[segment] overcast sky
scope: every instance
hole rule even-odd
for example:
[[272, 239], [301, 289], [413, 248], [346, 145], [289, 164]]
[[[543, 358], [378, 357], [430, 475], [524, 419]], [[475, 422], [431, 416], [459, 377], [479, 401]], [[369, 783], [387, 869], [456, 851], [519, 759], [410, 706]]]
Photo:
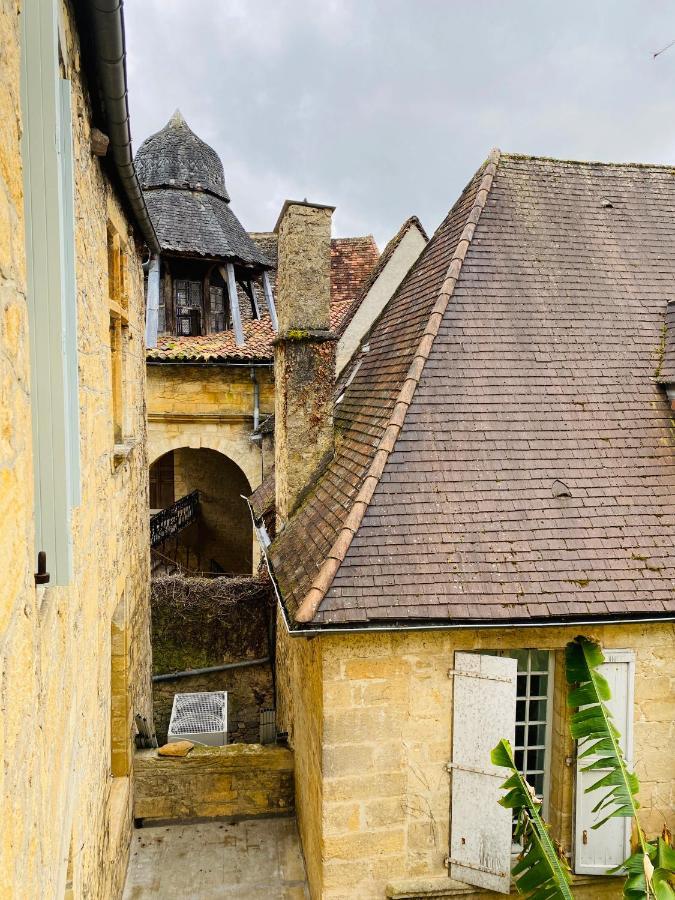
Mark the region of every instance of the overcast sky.
[[563, 158], [675, 163], [675, 46], [654, 60], [652, 54], [675, 39], [675, 0], [550, 0], [226, 0], [125, 0], [128, 70], [134, 147], [164, 125], [177, 106], [193, 130], [220, 153], [234, 210], [248, 230], [270, 230], [284, 199], [307, 199], [336, 205], [335, 235], [374, 234], [381, 248], [406, 217], [415, 212], [431, 233], [491, 148]]

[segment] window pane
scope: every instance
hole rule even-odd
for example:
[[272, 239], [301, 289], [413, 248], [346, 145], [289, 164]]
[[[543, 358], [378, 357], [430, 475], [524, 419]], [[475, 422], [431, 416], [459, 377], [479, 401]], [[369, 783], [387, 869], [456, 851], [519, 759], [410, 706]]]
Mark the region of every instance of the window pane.
[[514, 758], [517, 769], [522, 772], [523, 770], [524, 752], [521, 750], [516, 750], [514, 754]]
[[514, 651], [510, 651], [507, 655], [513, 658], [517, 659], [518, 665], [518, 671], [527, 672], [527, 663], [528, 655], [529, 651], [525, 650], [516, 650]]
[[542, 650], [530, 650], [531, 658], [531, 671], [536, 672], [548, 672], [548, 651]]
[[523, 745], [525, 734], [525, 727], [522, 725], [516, 725], [515, 734], [515, 747], [523, 747]]
[[546, 728], [546, 724], [538, 724], [534, 725], [529, 725], [527, 729], [527, 742], [529, 747], [538, 746], [544, 746], [545, 742]]
[[516, 705], [516, 722], [524, 722], [526, 713], [526, 704], [525, 700], [518, 699]]
[[546, 718], [546, 700], [529, 700], [529, 710], [528, 721], [534, 721], [545, 722]]
[[538, 797], [542, 798], [544, 787], [544, 775], [545, 774], [541, 773], [531, 777], [528, 781], [532, 784]]
[[548, 675], [532, 674], [530, 677], [530, 691], [529, 689], [530, 696], [537, 696], [546, 697], [547, 691]]
[[543, 771], [545, 761], [544, 756], [544, 748], [531, 750], [527, 750], [526, 763], [527, 769], [530, 770]]

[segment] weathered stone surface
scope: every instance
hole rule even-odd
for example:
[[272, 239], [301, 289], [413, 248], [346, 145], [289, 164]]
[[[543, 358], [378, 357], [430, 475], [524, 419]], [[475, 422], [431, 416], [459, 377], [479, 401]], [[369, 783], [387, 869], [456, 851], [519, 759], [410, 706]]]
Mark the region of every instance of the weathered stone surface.
[[[131, 713], [138, 712], [151, 719], [148, 608], [148, 541], [143, 338], [144, 306], [140, 251], [123, 208], [98, 160], [91, 155], [91, 110], [82, 75], [79, 42], [69, 4], [61, 4], [63, 51], [62, 76], [71, 80], [75, 195], [75, 255], [78, 317], [80, 450], [82, 499], [72, 518], [74, 574], [68, 586], [35, 588], [33, 461], [30, 395], [31, 378], [27, 306], [22, 173], [20, 146], [20, 20], [27, 3], [9, 0], [0, 4], [0, 355], [0, 504], [6, 512], [0, 532], [0, 565], [3, 575], [0, 608], [0, 697], [3, 761], [0, 782], [0, 808], [7, 810], [0, 837], [0, 896], [30, 898], [63, 896], [69, 855], [76, 897], [118, 898], [127, 861], [131, 822], [129, 779], [111, 777], [126, 755], [119, 750], [111, 752], [111, 730], [117, 734], [129, 754], [132, 738]], [[126, 244], [129, 330], [125, 366], [127, 430], [134, 448], [122, 464], [114, 467], [106, 225], [109, 217]], [[111, 664], [113, 614], [124, 597], [126, 649], [125, 704], [117, 690], [113, 711], [111, 694], [121, 672]]]
[[246, 744], [234, 744], [224, 747], [215, 748], [196, 745], [188, 756], [178, 759], [161, 758], [153, 749], [136, 753], [134, 768], [134, 817], [138, 819], [169, 819], [226, 816], [246, 816], [288, 814], [294, 807], [294, 769], [293, 754], [285, 748]]
[[[579, 632], [579, 627], [487, 630], [423, 633], [388, 633], [320, 637], [310, 641], [290, 637], [279, 621], [277, 645], [280, 676], [277, 681], [279, 726], [287, 730], [296, 757], [298, 819], [308, 862], [308, 875], [314, 896], [334, 900], [357, 897], [361, 900], [377, 900], [386, 894], [392, 898], [443, 897], [464, 893], [481, 900], [494, 896], [449, 882], [444, 864], [449, 844], [450, 780], [444, 767], [451, 758], [452, 716], [452, 681], [448, 676], [455, 651], [536, 648], [548, 649], [555, 654], [549, 818], [553, 835], [568, 852], [572, 846], [574, 767], [564, 763], [574, 750], [569, 734], [563, 646]], [[595, 626], [587, 632], [607, 648], [634, 649], [636, 656], [636, 685], [634, 715], [634, 756], [640, 781], [641, 822], [650, 835], [661, 830], [664, 818], [673, 828], [675, 770], [669, 749], [675, 739], [675, 698], [671, 661], [675, 654], [675, 630], [670, 623]], [[575, 884], [574, 895], [582, 900], [616, 896], [621, 884], [615, 879], [579, 878]]]

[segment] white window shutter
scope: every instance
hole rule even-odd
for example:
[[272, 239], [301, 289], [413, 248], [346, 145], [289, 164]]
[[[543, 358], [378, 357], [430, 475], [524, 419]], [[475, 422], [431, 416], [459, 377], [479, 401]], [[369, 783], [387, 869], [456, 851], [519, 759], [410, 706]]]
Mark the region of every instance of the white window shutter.
[[[578, 758], [583, 751], [583, 742], [580, 742], [577, 753], [574, 851], [575, 873], [606, 875], [607, 870], [623, 862], [630, 854], [631, 819], [627, 818], [612, 818], [595, 831], [592, 825], [606, 815], [606, 811], [592, 813], [593, 808], [603, 796], [602, 788], [587, 795], [584, 790], [601, 778], [606, 770], [598, 769], [586, 772], [581, 771], [582, 767], [592, 762], [594, 757]], [[621, 744], [629, 769], [633, 767], [633, 709], [635, 657], [633, 652], [628, 650], [604, 650], [605, 662], [599, 669], [610, 685], [611, 699], [607, 704], [613, 716], [613, 720], [621, 736]]]
[[513, 745], [515, 738], [517, 660], [511, 658], [457, 652], [455, 656], [453, 714], [453, 757], [452, 761], [450, 875], [453, 879], [484, 889], [509, 893], [511, 880], [512, 814], [497, 803], [503, 793], [499, 788], [509, 773], [491, 763], [490, 752], [503, 737]]

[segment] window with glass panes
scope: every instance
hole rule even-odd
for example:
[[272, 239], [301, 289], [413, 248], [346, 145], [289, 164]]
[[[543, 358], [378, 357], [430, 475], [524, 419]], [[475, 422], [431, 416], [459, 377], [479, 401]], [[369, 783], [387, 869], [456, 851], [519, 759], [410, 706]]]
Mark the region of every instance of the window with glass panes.
[[202, 295], [202, 287], [201, 282], [178, 279], [174, 283], [174, 291], [176, 315], [176, 335], [201, 335]]
[[547, 815], [550, 759], [550, 737], [553, 679], [553, 654], [546, 650], [524, 649], [511, 651], [499, 651], [498, 655], [515, 658], [518, 664], [514, 758], [517, 767], [542, 801], [542, 814]]
[[221, 332], [227, 329], [224, 289], [220, 286], [210, 285], [210, 328], [211, 332]]

